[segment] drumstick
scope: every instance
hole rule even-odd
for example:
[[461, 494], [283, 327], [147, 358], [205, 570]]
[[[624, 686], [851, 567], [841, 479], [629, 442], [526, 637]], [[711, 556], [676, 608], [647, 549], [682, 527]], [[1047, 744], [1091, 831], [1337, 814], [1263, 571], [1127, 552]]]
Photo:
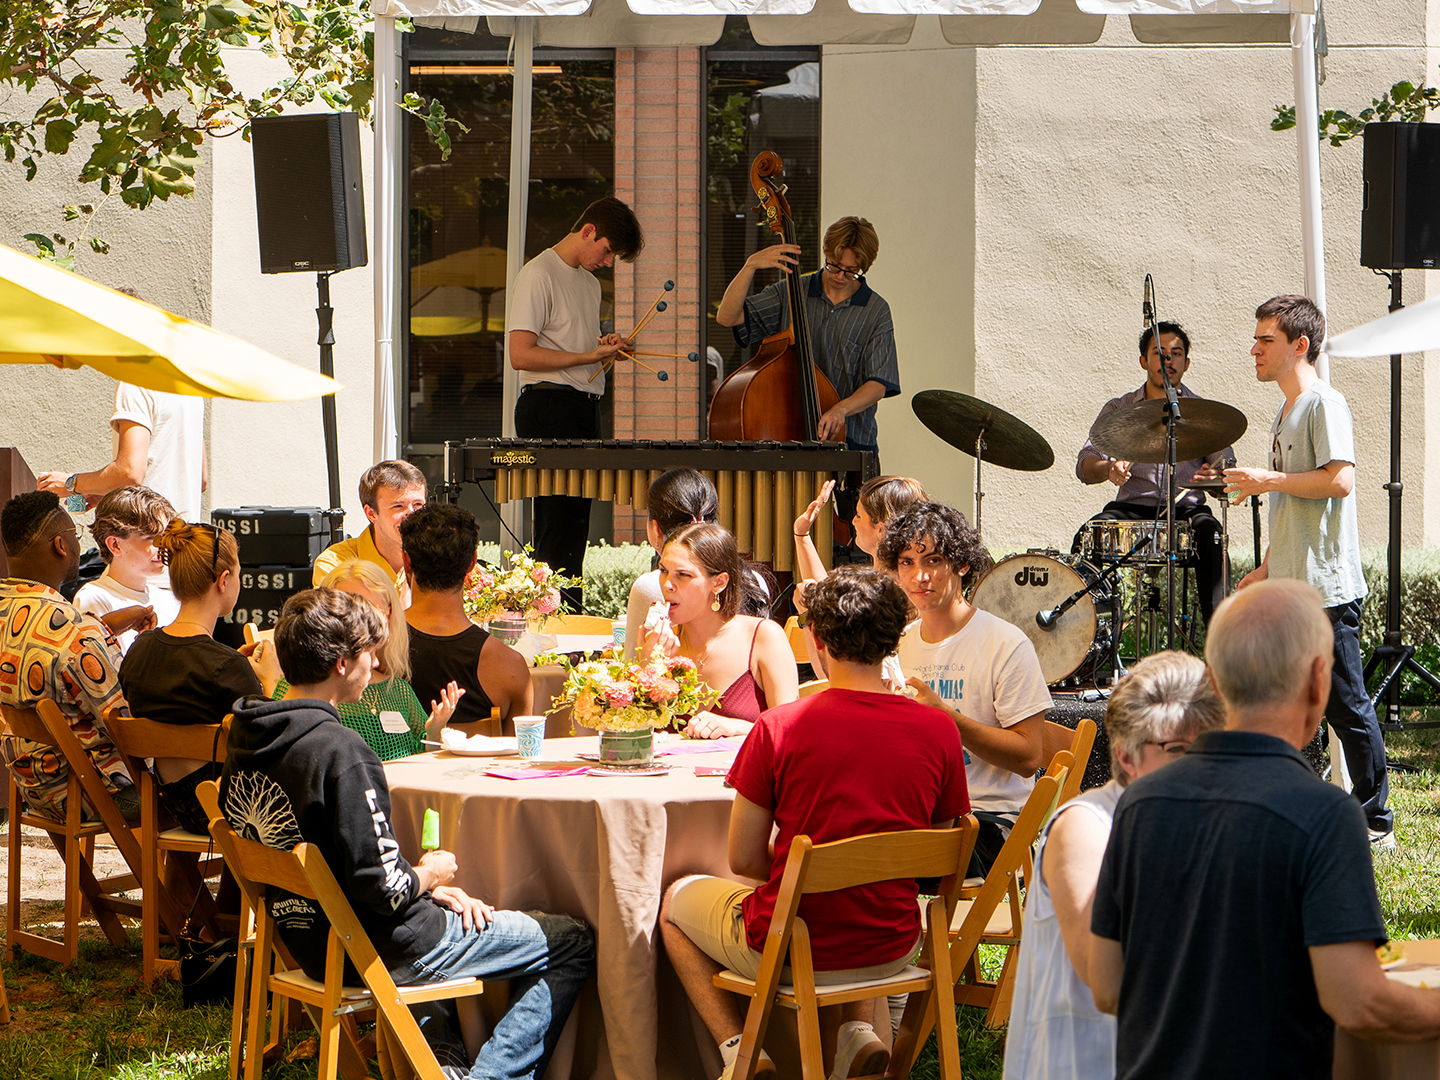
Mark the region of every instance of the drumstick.
[[656, 300], [638, 322], [635, 328], [628, 337], [632, 338], [642, 327], [645, 320], [664, 299], [665, 293], [674, 289], [674, 284], [673, 280], [666, 280], [662, 291]]
[[618, 354], [626, 357], [641, 367], [649, 371], [653, 374], [660, 374], [658, 370], [640, 361], [632, 354], [623, 350], [618, 350]]
[[649, 351], [638, 350], [633, 350], [635, 356], [639, 356], [664, 358], [685, 359], [693, 362], [697, 362], [699, 358], [699, 354], [695, 352], [684, 354], [675, 354], [663, 352]]

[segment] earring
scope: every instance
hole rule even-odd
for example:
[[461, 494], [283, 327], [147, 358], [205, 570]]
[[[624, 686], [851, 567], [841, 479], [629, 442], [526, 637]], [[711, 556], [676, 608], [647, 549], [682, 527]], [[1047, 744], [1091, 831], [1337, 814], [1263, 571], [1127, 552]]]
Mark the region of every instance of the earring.
[[717, 595], [712, 600], [710, 607], [713, 612], [719, 612], [722, 606]]

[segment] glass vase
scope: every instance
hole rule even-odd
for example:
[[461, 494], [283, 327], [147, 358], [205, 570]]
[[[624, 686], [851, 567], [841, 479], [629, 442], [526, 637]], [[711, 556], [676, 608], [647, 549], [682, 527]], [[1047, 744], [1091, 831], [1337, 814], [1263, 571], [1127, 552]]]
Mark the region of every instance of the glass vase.
[[635, 731], [599, 731], [599, 763], [603, 768], [649, 768], [653, 762], [653, 728], [645, 728]]
[[512, 617], [498, 616], [490, 619], [487, 625], [488, 632], [498, 640], [505, 644], [513, 646], [527, 632], [527, 624], [525, 619], [520, 617]]

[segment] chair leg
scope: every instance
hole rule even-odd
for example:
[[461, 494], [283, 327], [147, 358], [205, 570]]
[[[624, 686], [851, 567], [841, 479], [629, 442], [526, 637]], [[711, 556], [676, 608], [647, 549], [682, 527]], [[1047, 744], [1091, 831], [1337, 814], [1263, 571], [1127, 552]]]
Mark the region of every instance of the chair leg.
[[0, 971], [0, 1024], [8, 1024], [10, 1021], [10, 1014], [8, 1004], [8, 998], [3, 979], [3, 971]]
[[[934, 921], [927, 940], [933, 987], [932, 1001], [936, 1027], [940, 1077], [944, 1080], [961, 1080], [961, 1069], [956, 1022], [956, 1008], [953, 993], [953, 971], [951, 967], [947, 933], [934, 930]], [[939, 918], [939, 927], [944, 925], [943, 902], [937, 897], [932, 903], [932, 920]]]
[[[273, 960], [272, 953], [273, 925], [264, 913], [259, 916], [251, 966], [251, 990], [246, 1045], [243, 1064], [245, 1080], [259, 1080], [264, 1061], [268, 982]], [[276, 1010], [278, 1014], [283, 999], [276, 996]], [[279, 1016], [274, 1019], [274, 1027], [279, 1028]]]
[[343, 982], [345, 953], [337, 932], [332, 926], [329, 932], [325, 977], [326, 995], [320, 1010], [318, 1080], [336, 1080], [338, 1070], [340, 1029], [339, 1018], [334, 1014], [340, 1005]]
[[808, 929], [802, 919], [796, 919], [793, 926], [790, 958], [793, 983], [797, 1006], [797, 1020], [803, 1080], [825, 1080], [824, 1047], [821, 1037], [819, 1011], [815, 993], [813, 962], [809, 944]]
[[988, 1028], [995, 1029], [1002, 1027], [1008, 1022], [1015, 982], [1019, 948], [1019, 943], [1008, 947], [1002, 969], [995, 986], [987, 1012], [985, 1024]]
[[4, 959], [11, 962], [15, 961], [17, 936], [20, 926], [21, 811], [18, 787], [7, 769], [8, 807], [8, 821], [7, 852], [8, 858], [6, 936]]

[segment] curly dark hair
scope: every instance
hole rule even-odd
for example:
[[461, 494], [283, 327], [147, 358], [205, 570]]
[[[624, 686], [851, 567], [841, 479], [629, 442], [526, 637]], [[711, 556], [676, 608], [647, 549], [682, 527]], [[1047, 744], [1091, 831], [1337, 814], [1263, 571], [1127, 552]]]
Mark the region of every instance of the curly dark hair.
[[24, 551], [36, 538], [49, 522], [61, 505], [55, 493], [47, 491], [32, 491], [21, 493], [8, 500], [0, 511], [0, 537], [8, 554], [13, 557]]
[[285, 677], [293, 685], [312, 686], [326, 681], [339, 658], [351, 658], [383, 646], [388, 637], [388, 626], [384, 617], [374, 605], [356, 595], [336, 589], [321, 587], [296, 593], [286, 600], [275, 628], [275, 650]]
[[430, 592], [447, 592], [461, 588], [476, 556], [478, 541], [478, 526], [472, 513], [463, 507], [446, 503], [428, 503], [408, 516], [400, 525], [402, 549], [410, 561], [410, 581], [414, 587]]
[[808, 583], [804, 593], [809, 626], [817, 640], [837, 659], [861, 665], [876, 665], [895, 652], [909, 616], [910, 607], [907, 597], [894, 577], [868, 567], [841, 566], [822, 579]]
[[970, 527], [964, 515], [954, 508], [935, 502], [916, 503], [888, 524], [877, 553], [880, 563], [893, 574], [897, 571], [899, 557], [906, 550], [926, 541], [947, 559], [953, 571], [960, 573], [963, 569], [962, 588], [968, 592], [994, 563], [977, 530]]

